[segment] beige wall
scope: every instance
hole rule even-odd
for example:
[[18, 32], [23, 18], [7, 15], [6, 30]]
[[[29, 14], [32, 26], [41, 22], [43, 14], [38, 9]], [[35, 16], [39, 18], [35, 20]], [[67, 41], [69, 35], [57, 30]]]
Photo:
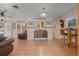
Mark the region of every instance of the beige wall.
[[53, 29], [54, 38], [59, 39], [61, 39], [60, 28], [60, 24], [59, 19], [54, 19], [56, 20], [52, 21], [54, 26]]

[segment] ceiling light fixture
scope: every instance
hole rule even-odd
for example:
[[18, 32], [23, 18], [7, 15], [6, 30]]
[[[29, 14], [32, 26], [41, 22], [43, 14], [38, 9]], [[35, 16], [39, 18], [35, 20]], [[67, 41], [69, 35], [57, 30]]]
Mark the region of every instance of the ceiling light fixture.
[[46, 8], [42, 8], [43, 10], [43, 11], [40, 15], [41, 18], [46, 18], [47, 17]]

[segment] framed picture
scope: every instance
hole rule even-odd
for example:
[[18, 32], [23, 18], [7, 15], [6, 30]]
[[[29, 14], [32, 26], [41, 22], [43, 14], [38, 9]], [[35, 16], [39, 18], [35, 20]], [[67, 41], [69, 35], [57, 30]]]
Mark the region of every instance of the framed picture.
[[45, 24], [46, 24], [46, 28], [52, 28], [52, 22], [50, 21], [46, 21]]
[[35, 22], [33, 21], [28, 21], [28, 27], [30, 28], [34, 28], [35, 26]]

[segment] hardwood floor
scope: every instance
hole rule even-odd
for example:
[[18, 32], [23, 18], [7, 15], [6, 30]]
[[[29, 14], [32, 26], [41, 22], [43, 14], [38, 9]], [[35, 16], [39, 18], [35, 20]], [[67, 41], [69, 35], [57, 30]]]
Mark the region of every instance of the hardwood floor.
[[11, 52], [10, 56], [72, 56], [76, 55], [76, 51], [75, 48], [70, 48], [65, 45], [59, 40], [53, 39], [55, 40], [33, 40], [35, 41], [31, 40], [25, 40], [15, 39], [15, 42], [13, 43], [14, 45], [14, 49], [12, 53]]

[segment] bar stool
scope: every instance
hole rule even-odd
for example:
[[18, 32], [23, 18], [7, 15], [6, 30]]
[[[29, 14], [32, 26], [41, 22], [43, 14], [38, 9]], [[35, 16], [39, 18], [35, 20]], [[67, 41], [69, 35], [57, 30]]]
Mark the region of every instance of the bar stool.
[[61, 40], [65, 43], [63, 44], [67, 44], [67, 40], [68, 42], [67, 37], [68, 34], [66, 29], [60, 29], [61, 35]]
[[70, 47], [77, 47], [77, 37], [78, 37], [77, 33], [77, 29], [71, 29], [71, 36]]
[[71, 28], [66, 28], [68, 34], [67, 35], [67, 41], [68, 39], [67, 43], [68, 47], [70, 47], [71, 41]]

